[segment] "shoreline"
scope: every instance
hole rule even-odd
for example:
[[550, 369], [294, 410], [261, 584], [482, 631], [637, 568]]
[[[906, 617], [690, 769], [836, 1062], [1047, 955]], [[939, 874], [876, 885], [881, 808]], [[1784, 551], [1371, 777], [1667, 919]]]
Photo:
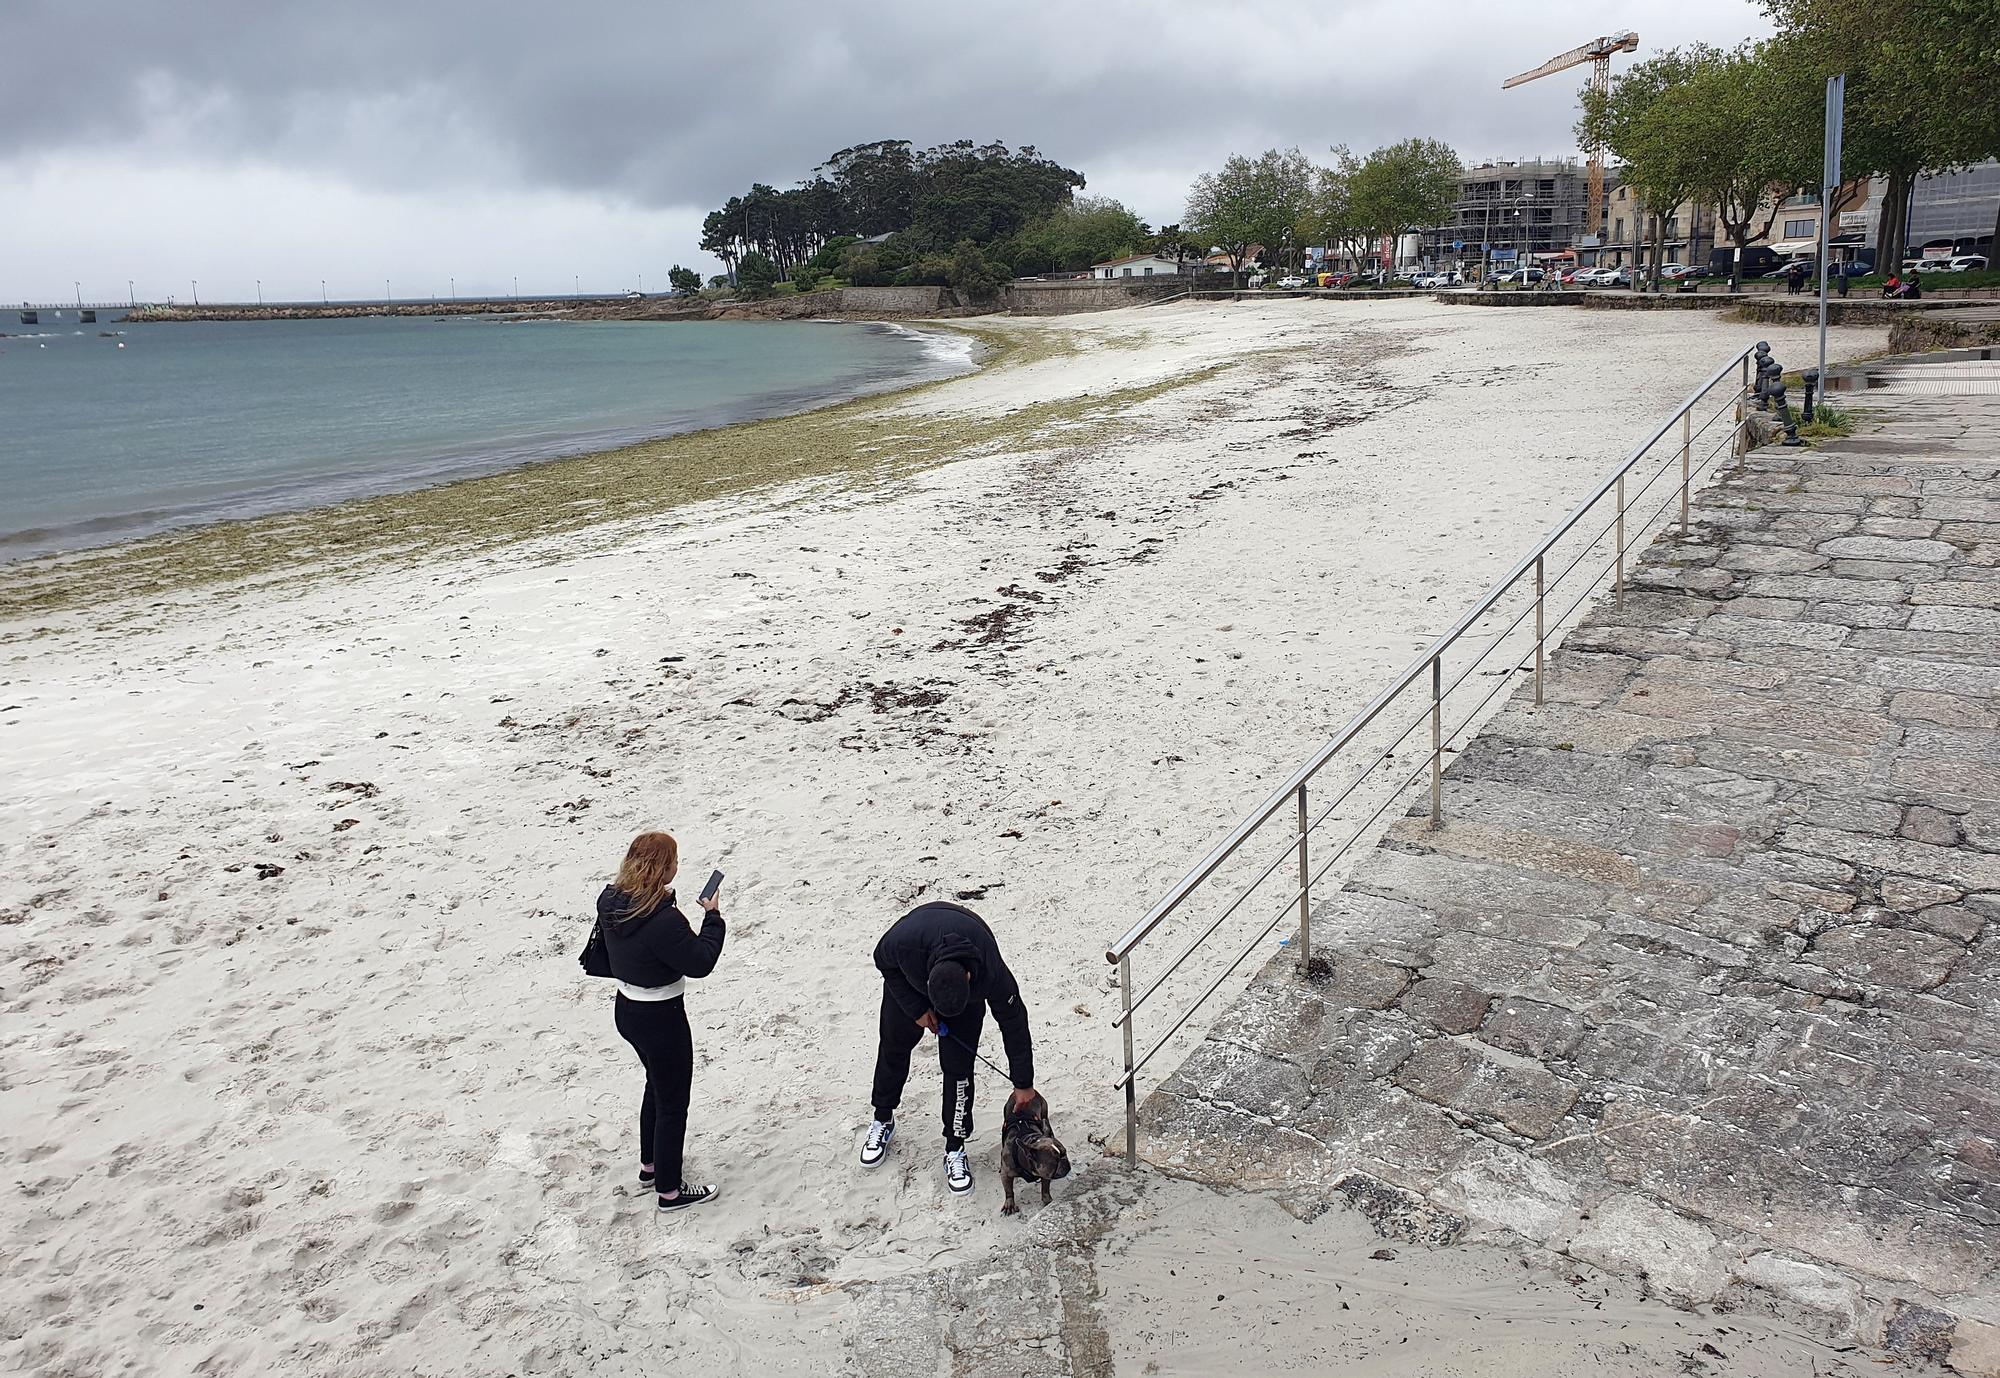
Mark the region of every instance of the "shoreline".
[[[976, 340], [963, 355], [947, 346], [948, 331], [914, 329], [898, 321], [854, 321], [826, 323], [904, 338], [916, 352], [893, 377], [858, 377], [841, 384], [797, 391], [774, 390], [703, 423], [662, 429], [657, 425], [573, 429], [571, 434], [472, 442], [405, 457], [393, 467], [276, 479], [198, 504], [145, 508], [0, 533], [0, 569], [98, 552], [110, 553], [157, 539], [179, 536], [229, 523], [301, 516], [350, 503], [502, 476], [535, 466], [610, 453], [709, 431], [804, 414], [830, 406], [891, 396], [903, 391], [976, 373], [982, 365]], [[531, 317], [531, 321], [563, 325], [557, 318]]]
[[[503, 469], [251, 516], [198, 521], [155, 533], [0, 561], [10, 577], [0, 589], [0, 643], [14, 639], [20, 619], [69, 611], [87, 601], [168, 595], [275, 572], [306, 559], [296, 578], [331, 572], [333, 564], [378, 556], [408, 558], [465, 553], [614, 520], [656, 515], [696, 501], [741, 495], [806, 478], [834, 476], [844, 468], [828, 450], [841, 433], [866, 431], [867, 412], [997, 368], [1022, 351], [1005, 335], [948, 322], [853, 321], [893, 331], [965, 335], [974, 346], [969, 370], [940, 377], [918, 377], [808, 406], [618, 444], [513, 463]], [[478, 517], [478, 528], [454, 528], [448, 518], [454, 508]], [[774, 466], [777, 454], [807, 450], [812, 458]]]

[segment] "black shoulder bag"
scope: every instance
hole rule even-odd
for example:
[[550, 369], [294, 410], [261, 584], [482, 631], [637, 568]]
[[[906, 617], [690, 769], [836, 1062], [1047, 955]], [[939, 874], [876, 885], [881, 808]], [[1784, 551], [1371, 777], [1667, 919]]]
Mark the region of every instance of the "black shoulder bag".
[[[601, 914], [594, 923], [590, 934], [579, 956], [580, 965], [587, 976], [602, 978], [613, 978], [604, 931], [604, 921]], [[653, 917], [649, 914], [632, 924], [631, 931], [635, 933]]]
[[603, 922], [601, 917], [594, 922], [589, 936], [579, 956], [579, 962], [584, 973], [589, 977], [608, 978], [612, 977], [607, 945], [603, 930]]

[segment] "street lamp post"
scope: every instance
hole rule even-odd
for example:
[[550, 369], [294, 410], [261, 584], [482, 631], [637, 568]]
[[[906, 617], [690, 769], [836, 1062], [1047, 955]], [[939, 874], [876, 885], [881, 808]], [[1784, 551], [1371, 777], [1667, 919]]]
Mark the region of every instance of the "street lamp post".
[[256, 279], [256, 286], [258, 302], [260, 308], [263, 304], [263, 300], [261, 290], [261, 279]]
[[328, 305], [328, 297], [325, 279], [321, 279], [323, 306]]
[[191, 291], [191, 295], [193, 299], [193, 303], [197, 308], [200, 305], [198, 295], [198, 284], [196, 280], [190, 279]]
[[385, 278], [385, 305], [391, 304], [393, 300], [390, 281], [388, 278]]
[[73, 287], [75, 291], [77, 304], [80, 310], [82, 306], [80, 288], [80, 281], [73, 280]]
[[133, 284], [133, 280], [128, 279], [128, 306], [136, 306], [136, 298]]

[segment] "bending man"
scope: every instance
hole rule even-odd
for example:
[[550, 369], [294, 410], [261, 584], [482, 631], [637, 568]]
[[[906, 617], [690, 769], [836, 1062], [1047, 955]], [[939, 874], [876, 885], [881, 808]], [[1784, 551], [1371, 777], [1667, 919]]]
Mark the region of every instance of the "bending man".
[[955, 1194], [970, 1192], [973, 1183], [963, 1141], [971, 1134], [975, 1055], [989, 1006], [1001, 1031], [1014, 1090], [1011, 1105], [1024, 1104], [1034, 1096], [1032, 1042], [1027, 1013], [1015, 979], [1002, 958], [993, 932], [978, 915], [958, 905], [934, 901], [910, 911], [887, 931], [874, 950], [874, 962], [884, 979], [879, 1048], [872, 1089], [874, 1116], [859, 1157], [864, 1168], [881, 1164], [894, 1136], [894, 1114], [908, 1076], [911, 1053], [927, 1031], [939, 1036], [939, 1055], [943, 1078], [944, 1169], [948, 1188]]

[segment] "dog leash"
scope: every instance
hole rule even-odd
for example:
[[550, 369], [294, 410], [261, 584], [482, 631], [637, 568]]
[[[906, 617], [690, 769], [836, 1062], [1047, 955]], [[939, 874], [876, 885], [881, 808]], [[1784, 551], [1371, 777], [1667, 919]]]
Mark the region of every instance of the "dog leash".
[[968, 1044], [951, 1032], [948, 1024], [940, 1020], [937, 1032], [940, 1038], [948, 1037], [965, 1049], [997, 1074], [1012, 1081], [1010, 1075], [978, 1051], [976, 1047]]

